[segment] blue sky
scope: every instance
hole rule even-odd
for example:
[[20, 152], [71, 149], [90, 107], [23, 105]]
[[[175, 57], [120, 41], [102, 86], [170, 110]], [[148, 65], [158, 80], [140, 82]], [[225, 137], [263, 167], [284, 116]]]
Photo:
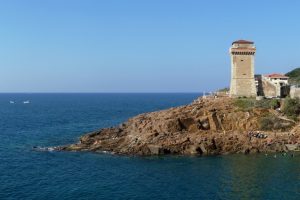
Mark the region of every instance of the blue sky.
[[300, 65], [300, 28], [299, 24], [300, 14], [300, 1], [252, 0], [253, 1], [215, 0], [204, 1], [198, 0], [66, 0], [18, 0], [1, 0], [0, 8], [0, 92], [198, 92], [214, 90], [229, 85], [230, 75], [230, 59], [228, 51], [232, 41], [239, 39], [246, 39], [254, 41], [257, 47], [256, 62], [256, 73], [286, 72]]

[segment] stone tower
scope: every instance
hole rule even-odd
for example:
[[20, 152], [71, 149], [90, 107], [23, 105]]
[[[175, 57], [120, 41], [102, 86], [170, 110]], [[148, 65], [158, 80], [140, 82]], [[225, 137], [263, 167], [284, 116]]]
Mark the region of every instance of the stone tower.
[[244, 40], [239, 40], [233, 42], [230, 49], [231, 63], [231, 73], [230, 96], [233, 97], [256, 97], [257, 91], [256, 93], [256, 88], [254, 74], [254, 57], [256, 50], [253, 42]]

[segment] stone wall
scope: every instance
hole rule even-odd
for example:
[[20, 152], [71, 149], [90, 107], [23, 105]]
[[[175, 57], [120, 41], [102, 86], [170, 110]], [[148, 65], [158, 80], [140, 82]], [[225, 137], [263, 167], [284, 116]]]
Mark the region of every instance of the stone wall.
[[262, 80], [262, 84], [263, 92], [265, 97], [276, 97], [281, 95], [279, 94], [277, 94], [277, 90], [276, 85], [269, 81], [263, 78]]
[[292, 87], [290, 89], [290, 97], [293, 98], [300, 98], [300, 88]]

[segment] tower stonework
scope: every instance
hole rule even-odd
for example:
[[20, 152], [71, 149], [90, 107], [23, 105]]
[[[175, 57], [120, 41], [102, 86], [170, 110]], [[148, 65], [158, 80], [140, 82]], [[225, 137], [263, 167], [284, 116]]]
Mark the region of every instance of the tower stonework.
[[231, 62], [231, 73], [230, 96], [233, 97], [256, 97], [257, 94], [256, 89], [254, 74], [254, 57], [256, 50], [253, 42], [244, 40], [239, 40], [232, 43], [230, 50]]

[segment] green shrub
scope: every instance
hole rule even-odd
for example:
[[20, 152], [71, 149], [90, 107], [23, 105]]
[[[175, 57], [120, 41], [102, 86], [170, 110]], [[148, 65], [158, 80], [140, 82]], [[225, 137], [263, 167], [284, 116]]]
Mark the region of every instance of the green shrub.
[[262, 117], [259, 121], [259, 125], [261, 130], [273, 130], [274, 124], [274, 120], [275, 120], [274, 116], [265, 116], [267, 117]]
[[283, 120], [273, 115], [267, 115], [267, 116], [260, 118], [259, 123], [260, 129], [263, 130], [267, 131], [272, 130], [278, 130], [285, 131], [289, 129], [293, 126], [293, 124], [292, 122]]
[[300, 112], [300, 99], [298, 98], [292, 99], [288, 97], [288, 98], [285, 99], [284, 103], [283, 108], [282, 110], [285, 115], [292, 119], [296, 119], [299, 116]]
[[254, 107], [261, 108], [272, 109], [276, 109], [280, 107], [280, 101], [277, 99], [265, 99], [257, 101], [256, 102], [256, 106]]
[[295, 68], [295, 69], [287, 73], [286, 76], [290, 77], [289, 78], [289, 83], [292, 84], [300, 84], [300, 68]]
[[255, 101], [257, 100], [250, 98], [239, 98], [235, 100], [234, 105], [241, 109], [241, 110], [245, 110], [243, 111], [251, 109], [255, 107]]
[[271, 109], [275, 109], [280, 107], [280, 101], [277, 99], [270, 99], [256, 100], [252, 98], [239, 98], [235, 100], [235, 106], [236, 106], [242, 110], [246, 111], [247, 110], [254, 108], [260, 108]]
[[219, 89], [218, 92], [229, 92], [230, 89], [227, 87], [221, 89]]
[[271, 109], [276, 109], [280, 107], [280, 101], [277, 99], [272, 99], [269, 101], [269, 105]]

